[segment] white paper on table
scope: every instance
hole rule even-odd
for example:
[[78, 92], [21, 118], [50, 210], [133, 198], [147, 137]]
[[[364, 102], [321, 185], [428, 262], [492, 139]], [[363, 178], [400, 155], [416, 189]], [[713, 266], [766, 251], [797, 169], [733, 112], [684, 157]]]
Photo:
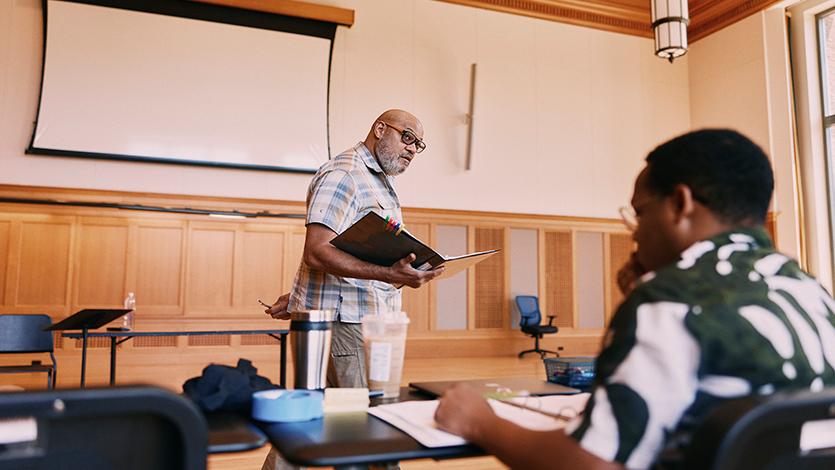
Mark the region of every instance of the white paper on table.
[[8, 444], [33, 441], [37, 439], [37, 423], [35, 417], [20, 417], [18, 418], [8, 418], [0, 419], [0, 444]]
[[410, 401], [376, 406], [369, 409], [368, 413], [381, 419], [405, 432], [426, 447], [440, 447], [462, 445], [468, 443], [462, 437], [438, 429], [434, 419], [434, 415], [438, 405], [438, 400], [425, 400], [423, 401]]
[[[376, 406], [369, 409], [368, 413], [383, 420], [405, 432], [426, 447], [441, 447], [467, 444], [463, 438], [439, 429], [434, 420], [434, 415], [438, 405], [438, 399], [429, 401], [410, 401]], [[498, 416], [525, 428], [540, 431], [555, 430], [563, 428], [567, 422], [541, 414], [535, 411], [527, 410], [491, 399], [487, 401]], [[554, 414], [567, 414], [566, 409], [571, 408], [577, 411], [583, 410], [590, 394], [582, 394], [566, 396], [528, 397], [513, 399], [521, 404]]]

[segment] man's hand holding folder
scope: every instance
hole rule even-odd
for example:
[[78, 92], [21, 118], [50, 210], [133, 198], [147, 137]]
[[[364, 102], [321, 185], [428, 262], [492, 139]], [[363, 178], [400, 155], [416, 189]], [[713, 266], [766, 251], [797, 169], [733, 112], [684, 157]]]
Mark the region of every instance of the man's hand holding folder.
[[[329, 242], [333, 245], [361, 260], [381, 266], [392, 267], [396, 277], [398, 271], [404, 274], [403, 282], [394, 281], [390, 283], [398, 286], [407, 285], [411, 287], [421, 287], [406, 281], [411, 268], [435, 274], [433, 278], [442, 279], [453, 275], [495, 254], [499, 250], [491, 250], [457, 256], [443, 256], [419, 240], [398, 223], [386, 220], [374, 212], [370, 212]], [[443, 265], [443, 270], [438, 270]]]
[[[391, 283], [399, 288], [405, 285], [414, 288], [419, 288], [423, 284], [414, 280], [414, 277], [409, 272], [415, 269], [411, 266], [417, 257], [414, 253], [410, 253], [409, 255], [396, 262], [392, 267], [394, 275], [395, 276]], [[433, 278], [440, 277], [445, 271], [445, 266], [441, 266], [428, 270], [424, 270], [434, 274]]]

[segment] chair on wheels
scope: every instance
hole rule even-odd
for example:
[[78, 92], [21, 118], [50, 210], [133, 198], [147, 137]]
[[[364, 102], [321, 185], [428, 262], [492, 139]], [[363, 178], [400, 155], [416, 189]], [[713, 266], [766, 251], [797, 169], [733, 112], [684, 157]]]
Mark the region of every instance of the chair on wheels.
[[[774, 470], [790, 468], [809, 470], [835, 469], [835, 421], [825, 422], [821, 420], [835, 420], [835, 388], [829, 388], [819, 392], [782, 392], [767, 396], [753, 396], [731, 400], [719, 406], [696, 428], [684, 459], [686, 469], [739, 470]], [[803, 449], [809, 441], [824, 437], [823, 449]]]
[[542, 314], [541, 316], [537, 296], [532, 296], [523, 295], [514, 297], [516, 304], [520, 313], [520, 321], [519, 325], [522, 332], [535, 338], [535, 345], [534, 349], [526, 350], [519, 353], [517, 357], [521, 358], [528, 353], [537, 353], [543, 358], [548, 352], [559, 357], [559, 353], [548, 350], [540, 349], [539, 343], [541, 338], [546, 334], [554, 334], [558, 332], [558, 327], [553, 326], [554, 315], [548, 315], [549, 320], [548, 325], [540, 325]]
[[5, 433], [6, 442], [0, 445], [0, 470], [44, 469], [81, 470], [205, 470], [207, 463], [208, 432], [206, 420], [196, 406], [188, 400], [169, 391], [152, 386], [91, 389], [72, 389], [45, 391], [0, 393], [0, 428], [18, 425], [16, 432]]
[[47, 387], [51, 389], [55, 387], [57, 379], [57, 364], [54, 354], [53, 335], [51, 331], [44, 331], [44, 329], [52, 324], [50, 316], [42, 314], [29, 315], [25, 314], [2, 314], [0, 318], [0, 353], [48, 353], [52, 364], [44, 364], [39, 360], [34, 360], [29, 364], [0, 366], [0, 373], [38, 373], [42, 372], [47, 374]]

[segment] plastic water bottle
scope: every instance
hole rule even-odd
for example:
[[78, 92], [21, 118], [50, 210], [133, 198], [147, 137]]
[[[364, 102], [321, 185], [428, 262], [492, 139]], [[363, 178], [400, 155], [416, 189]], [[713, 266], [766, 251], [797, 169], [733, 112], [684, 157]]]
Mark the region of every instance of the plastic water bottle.
[[136, 304], [135, 294], [132, 292], [130, 292], [124, 301], [124, 309], [130, 309], [131, 311], [125, 314], [122, 318], [122, 329], [127, 330], [132, 330], [134, 326], [134, 319]]

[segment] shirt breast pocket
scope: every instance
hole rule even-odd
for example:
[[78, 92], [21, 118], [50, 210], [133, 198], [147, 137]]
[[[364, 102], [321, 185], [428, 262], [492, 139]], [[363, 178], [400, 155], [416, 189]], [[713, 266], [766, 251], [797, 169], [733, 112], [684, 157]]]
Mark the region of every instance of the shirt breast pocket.
[[396, 197], [390, 194], [389, 192], [377, 189], [374, 192], [375, 199], [382, 213], [386, 215], [391, 215], [395, 216], [399, 213], [400, 205]]

